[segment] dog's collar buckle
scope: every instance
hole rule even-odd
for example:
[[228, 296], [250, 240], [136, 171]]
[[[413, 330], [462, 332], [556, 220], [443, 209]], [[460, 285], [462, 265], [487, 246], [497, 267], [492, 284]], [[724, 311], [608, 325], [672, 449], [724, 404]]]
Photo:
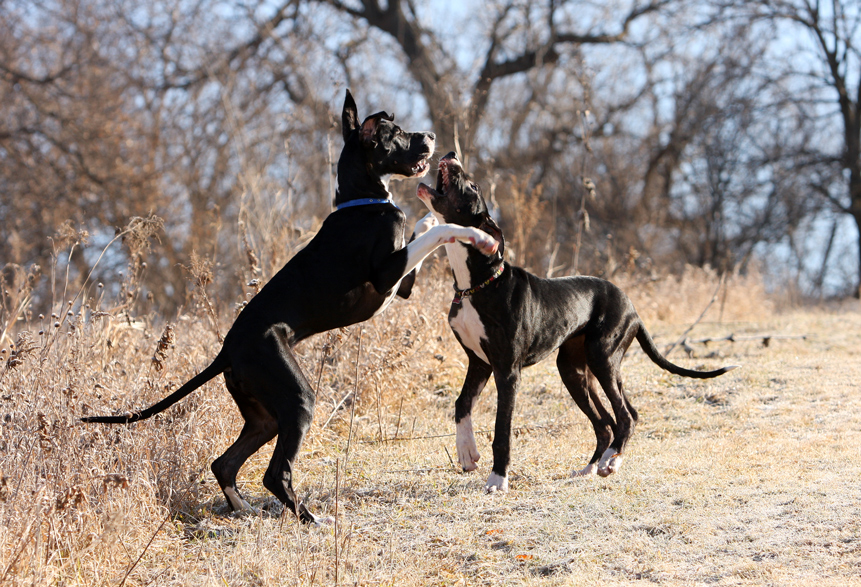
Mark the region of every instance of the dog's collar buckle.
[[396, 207], [398, 206], [390, 199], [378, 198], [361, 198], [363, 199], [350, 200], [337, 205], [335, 210], [340, 210], [351, 207], [357, 206], [388, 203]]
[[503, 272], [505, 268], [505, 263], [499, 265], [499, 267], [491, 276], [488, 280], [474, 287], [464, 290], [459, 290], [455, 285], [455, 293], [452, 304], [456, 305], [460, 305], [463, 299], [472, 295], [478, 291], [486, 287], [496, 280]]

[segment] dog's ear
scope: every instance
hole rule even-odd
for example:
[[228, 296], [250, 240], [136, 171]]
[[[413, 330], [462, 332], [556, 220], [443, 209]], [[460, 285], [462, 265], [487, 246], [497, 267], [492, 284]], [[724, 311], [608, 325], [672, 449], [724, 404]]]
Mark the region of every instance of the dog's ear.
[[363, 123], [361, 127], [360, 136], [363, 142], [369, 143], [373, 141], [376, 133], [377, 126], [381, 120], [394, 121], [394, 114], [390, 115], [383, 111], [382, 111], [368, 117]]
[[500, 257], [504, 259], [504, 245], [505, 247], [504, 237], [500, 228], [498, 225], [488, 213], [485, 213], [484, 219], [478, 228], [492, 236], [499, 244], [497, 252], [500, 256]]
[[345, 143], [353, 131], [359, 128], [359, 124], [357, 106], [348, 88], [346, 91], [346, 96], [342, 113], [342, 132]]

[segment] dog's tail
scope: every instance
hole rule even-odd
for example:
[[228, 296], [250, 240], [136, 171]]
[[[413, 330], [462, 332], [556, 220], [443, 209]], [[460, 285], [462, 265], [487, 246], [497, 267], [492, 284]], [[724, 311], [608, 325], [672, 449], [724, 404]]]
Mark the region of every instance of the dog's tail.
[[733, 365], [727, 366], [711, 371], [700, 371], [687, 369], [674, 364], [665, 358], [660, 352], [643, 324], [641, 322], [636, 337], [645, 353], [656, 365], [669, 372], [674, 374], [691, 378], [706, 379], [716, 377], [741, 366], [739, 365]]
[[163, 411], [179, 401], [216, 376], [225, 371], [229, 364], [226, 356], [221, 352], [210, 365], [183, 385], [173, 393], [152, 406], [139, 412], [118, 416], [93, 416], [81, 418], [81, 422], [121, 424], [130, 423], [146, 419]]

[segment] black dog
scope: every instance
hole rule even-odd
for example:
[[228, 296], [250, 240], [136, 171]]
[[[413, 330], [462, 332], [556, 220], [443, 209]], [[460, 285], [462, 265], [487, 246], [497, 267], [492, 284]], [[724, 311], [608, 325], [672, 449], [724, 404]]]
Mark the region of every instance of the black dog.
[[236, 475], [246, 459], [277, 435], [277, 445], [263, 480], [264, 486], [304, 522], [319, 522], [296, 498], [292, 485], [294, 461], [314, 415], [315, 393], [304, 376], [291, 349], [298, 342], [314, 334], [364, 321], [385, 309], [396, 293], [408, 297], [411, 286], [404, 277], [442, 243], [464, 240], [492, 254], [497, 246], [494, 240], [477, 229], [421, 222], [417, 230], [424, 232], [404, 247], [405, 214], [392, 203], [387, 184], [392, 177], [420, 177], [427, 173], [436, 138], [429, 132], [406, 133], [392, 122], [394, 118], [381, 111], [359, 123], [356, 105], [348, 90], [342, 114], [342, 128], [345, 145], [338, 162], [337, 210], [327, 217], [313, 240], [287, 263], [244, 308], [225, 337], [223, 347], [211, 364], [165, 399], [140, 412], [121, 416], [83, 418], [84, 422], [125, 423], [140, 421], [164, 410], [222, 372], [226, 385], [246, 422], [236, 442], [212, 464], [212, 470], [232, 510], [251, 509], [236, 488]]
[[[504, 240], [501, 230], [489, 215], [479, 187], [472, 182], [453, 153], [440, 160], [436, 191], [421, 183], [417, 195], [440, 221], [476, 227], [494, 236], [501, 245], [492, 257], [458, 243], [445, 246], [454, 275], [456, 293], [449, 315], [449, 323], [469, 358], [467, 374], [455, 408], [458, 459], [465, 471], [475, 470], [479, 458], [471, 423], [471, 407], [493, 373], [499, 393], [493, 448], [493, 467], [485, 488], [489, 491], [506, 491], [510, 449], [510, 431], [515, 398], [522, 368], [535, 364], [558, 348], [557, 367], [570, 395], [593, 424], [598, 444], [588, 466], [574, 475], [609, 475], [620, 467], [623, 451], [639, 416], [622, 389], [621, 360], [635, 337], [649, 358], [660, 367], [674, 374], [696, 378], [713, 378], [736, 367], [732, 366], [706, 372], [684, 369], [669, 362], [659, 352], [627, 296], [609, 281], [591, 277], [542, 279], [504, 261]], [[599, 383], [610, 402], [616, 419], [604, 408], [598, 395]]]

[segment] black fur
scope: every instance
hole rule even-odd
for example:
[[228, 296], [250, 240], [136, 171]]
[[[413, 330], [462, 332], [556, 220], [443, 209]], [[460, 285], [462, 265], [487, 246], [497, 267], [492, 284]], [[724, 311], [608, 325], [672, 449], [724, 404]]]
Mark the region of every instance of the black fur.
[[[141, 412], [123, 416], [98, 416], [82, 418], [84, 422], [127, 423], [145, 419], [161, 412], [222, 372], [227, 386], [246, 422], [238, 438], [211, 466], [231, 508], [246, 507], [236, 487], [236, 475], [245, 460], [277, 435], [277, 445], [263, 481], [265, 487], [306, 523], [317, 520], [297, 499], [292, 485], [294, 462], [313, 417], [315, 394], [293, 355], [292, 346], [314, 334], [367, 320], [384, 307], [400, 284], [399, 294], [407, 298], [412, 279], [404, 279], [410, 251], [404, 245], [405, 215], [390, 202], [346, 208], [330, 214], [309, 244], [294, 256], [243, 309], [226, 336], [222, 349], [210, 365], [168, 397]], [[434, 142], [433, 133], [406, 133], [392, 122], [393, 117], [379, 112], [359, 124], [356, 105], [348, 90], [342, 116], [345, 145], [339, 161], [337, 204], [361, 198], [389, 198], [387, 176], [420, 176], [427, 172]]]
[[[536, 363], [558, 349], [557, 364], [562, 379], [573, 399], [590, 420], [595, 430], [597, 445], [586, 471], [607, 475], [614, 472], [639, 416], [622, 389], [621, 360], [635, 337], [650, 359], [666, 371], [687, 377], [709, 378], [721, 375], [734, 367], [704, 372], [685, 369], [667, 361], [658, 351], [628, 297], [617, 287], [606, 280], [590, 277], [540, 278], [504, 261], [504, 236], [490, 215], [480, 191], [452, 153], [440, 160], [436, 190], [421, 184], [417, 194], [441, 221], [482, 228], [500, 242], [497, 254], [489, 257], [459, 243], [447, 245], [456, 280], [455, 289], [465, 289], [482, 284], [502, 265], [505, 271], [497, 278], [450, 308], [449, 320], [469, 359], [467, 375], [455, 409], [455, 419], [458, 424], [458, 456], [465, 470], [475, 469], [475, 458], [463, 453], [462, 443], [475, 441], [461, 436], [472, 432], [460, 430], [462, 421], [470, 416], [473, 403], [493, 373], [498, 391], [498, 404], [493, 449], [493, 473], [500, 478], [488, 483], [488, 490], [505, 489], [509, 462], [511, 421], [521, 369]], [[461, 313], [476, 311], [484, 332], [477, 345], [473, 336], [472, 349]], [[599, 397], [602, 389], [612, 405], [613, 416], [604, 408]]]

